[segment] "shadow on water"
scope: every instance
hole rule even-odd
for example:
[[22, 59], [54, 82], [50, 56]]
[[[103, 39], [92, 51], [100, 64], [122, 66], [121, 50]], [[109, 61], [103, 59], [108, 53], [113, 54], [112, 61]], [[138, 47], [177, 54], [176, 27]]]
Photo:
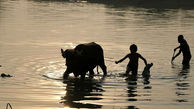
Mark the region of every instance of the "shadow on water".
[[[187, 96], [191, 95], [187, 92], [190, 88], [190, 84], [188, 79], [189, 75], [188, 75], [190, 71], [190, 66], [182, 66], [182, 69], [179, 70], [177, 75], [176, 86], [176, 90], [175, 94], [176, 94], [178, 98], [177, 97], [176, 102], [188, 102], [187, 97]], [[178, 66], [173, 66], [173, 68], [177, 69], [179, 68], [177, 67]]]
[[[151, 101], [150, 97], [149, 99], [150, 95], [150, 91], [149, 90], [153, 88], [149, 85], [150, 83], [149, 78], [150, 78], [149, 76], [141, 78], [143, 79], [143, 88], [144, 92], [143, 90], [144, 93], [138, 94], [138, 90], [137, 89], [141, 87], [139, 86], [137, 80], [140, 79], [142, 79], [137, 77], [138, 76], [131, 75], [126, 78], [127, 86], [128, 101], [130, 102], [143, 101]], [[128, 106], [128, 109], [138, 109], [137, 107], [133, 106]]]
[[128, 106], [128, 108], [126, 109], [140, 109], [135, 107], [135, 106]]
[[125, 7], [129, 7], [133, 6], [131, 7], [147, 8], [151, 8], [162, 9], [160, 8], [167, 9], [175, 9], [180, 8], [189, 9], [193, 9], [194, 7], [194, 1], [192, 0], [35, 0], [33, 1], [42, 2], [82, 2], [95, 3], [104, 4], [110, 7], [117, 8]]
[[150, 76], [145, 76], [144, 75], [143, 80], [144, 85], [146, 85], [150, 84], [150, 80], [149, 82]]
[[101, 100], [102, 92], [104, 92], [103, 88], [102, 90], [102, 85], [101, 85], [104, 79], [104, 77], [99, 80], [91, 79], [87, 79], [83, 81], [81, 79], [75, 78], [69, 79], [68, 81], [64, 81], [64, 84], [66, 84], [66, 95], [60, 100], [62, 100], [61, 103], [62, 103], [66, 106], [73, 108], [100, 108], [103, 106], [101, 105], [86, 103], [84, 103], [84, 100], [90, 100], [92, 101], [97, 100]]
[[128, 76], [128, 78], [126, 79], [127, 85], [128, 91], [127, 89], [129, 99], [127, 100], [130, 101], [137, 101], [136, 96], [138, 96], [137, 93], [137, 76], [132, 75]]

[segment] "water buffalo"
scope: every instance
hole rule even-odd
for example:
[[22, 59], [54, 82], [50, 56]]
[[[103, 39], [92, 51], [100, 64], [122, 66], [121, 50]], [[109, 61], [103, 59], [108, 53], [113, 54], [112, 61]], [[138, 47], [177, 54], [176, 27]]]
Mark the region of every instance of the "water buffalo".
[[62, 55], [65, 59], [66, 57], [66, 64], [67, 68], [63, 75], [63, 78], [66, 79], [69, 75], [69, 74], [73, 72], [74, 76], [76, 77], [80, 75], [81, 75], [81, 78], [84, 79], [87, 72], [89, 71], [90, 75], [90, 77], [93, 77], [94, 73], [93, 69], [97, 66], [100, 66], [103, 71], [104, 75], [108, 74], [107, 73], [106, 66], [104, 60], [104, 56], [102, 47], [98, 44], [94, 43], [96, 42], [90, 42], [92, 43], [81, 44], [77, 45], [74, 49], [68, 49], [64, 51], [62, 48], [61, 51]]

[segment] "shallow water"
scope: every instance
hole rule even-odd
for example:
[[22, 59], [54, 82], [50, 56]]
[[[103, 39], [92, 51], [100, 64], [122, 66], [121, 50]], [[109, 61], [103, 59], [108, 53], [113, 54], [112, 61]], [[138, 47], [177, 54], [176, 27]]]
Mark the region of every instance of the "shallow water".
[[[152, 109], [162, 109], [166, 108], [171, 109], [194, 109], [194, 77], [193, 70], [194, 60], [191, 59], [190, 69], [183, 69], [181, 64], [182, 56], [180, 56], [175, 60], [173, 66], [170, 62], [173, 53], [173, 49], [178, 46], [177, 37], [180, 33], [184, 35], [190, 46], [192, 54], [194, 53], [194, 33], [193, 29], [194, 25], [194, 9], [190, 8], [186, 9], [182, 7], [164, 8], [147, 7], [132, 5], [123, 6], [100, 2], [102, 3], [73, 2], [69, 2], [42, 0], [0, 0], [0, 66], [0, 73], [6, 73], [12, 75], [12, 78], [0, 78], [0, 109], [4, 109], [7, 103], [10, 103], [14, 109], [54, 109], [77, 108], [105, 108]], [[108, 68], [108, 75], [103, 78], [103, 73], [96, 74], [93, 80], [88, 78], [82, 82], [79, 78], [75, 78], [71, 75], [69, 79], [65, 81], [62, 80], [62, 75], [66, 68], [65, 61], [61, 56], [60, 52], [60, 48], [66, 49], [75, 47], [79, 43], [91, 42], [93, 41], [98, 43], [104, 48], [105, 61]], [[138, 44], [138, 51], [146, 58], [149, 63], [153, 62], [155, 64], [151, 69], [151, 78], [144, 78], [140, 75], [145, 64], [140, 60], [139, 65], [138, 78], [121, 76], [125, 71], [128, 60], [120, 64], [116, 65], [114, 61], [119, 59], [129, 52], [128, 48], [131, 43]]]

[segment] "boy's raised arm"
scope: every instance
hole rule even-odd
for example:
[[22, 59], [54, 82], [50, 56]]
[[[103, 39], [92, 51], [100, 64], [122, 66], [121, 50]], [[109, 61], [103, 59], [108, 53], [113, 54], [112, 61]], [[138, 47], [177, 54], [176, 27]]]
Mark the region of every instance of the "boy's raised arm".
[[127, 55], [118, 61], [115, 61], [116, 65], [117, 64], [125, 60], [128, 56], [128, 53]]

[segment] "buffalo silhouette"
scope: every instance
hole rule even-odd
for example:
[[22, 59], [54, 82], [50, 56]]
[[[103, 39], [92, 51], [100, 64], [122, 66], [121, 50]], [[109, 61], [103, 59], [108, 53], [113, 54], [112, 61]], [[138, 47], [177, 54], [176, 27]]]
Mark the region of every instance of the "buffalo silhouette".
[[102, 47], [98, 44], [94, 42], [89, 43], [81, 44], [77, 45], [74, 49], [66, 49], [65, 52], [62, 48], [61, 51], [62, 56], [66, 59], [66, 66], [67, 66], [66, 70], [63, 75], [63, 78], [66, 79], [67, 79], [70, 73], [73, 73], [75, 77], [79, 77], [77, 76], [81, 75], [81, 79], [84, 79], [87, 72], [89, 71], [90, 77], [93, 78], [94, 74], [94, 73], [93, 69], [97, 66], [100, 66], [103, 71], [104, 75], [107, 75], [107, 69], [104, 60], [104, 55]]

